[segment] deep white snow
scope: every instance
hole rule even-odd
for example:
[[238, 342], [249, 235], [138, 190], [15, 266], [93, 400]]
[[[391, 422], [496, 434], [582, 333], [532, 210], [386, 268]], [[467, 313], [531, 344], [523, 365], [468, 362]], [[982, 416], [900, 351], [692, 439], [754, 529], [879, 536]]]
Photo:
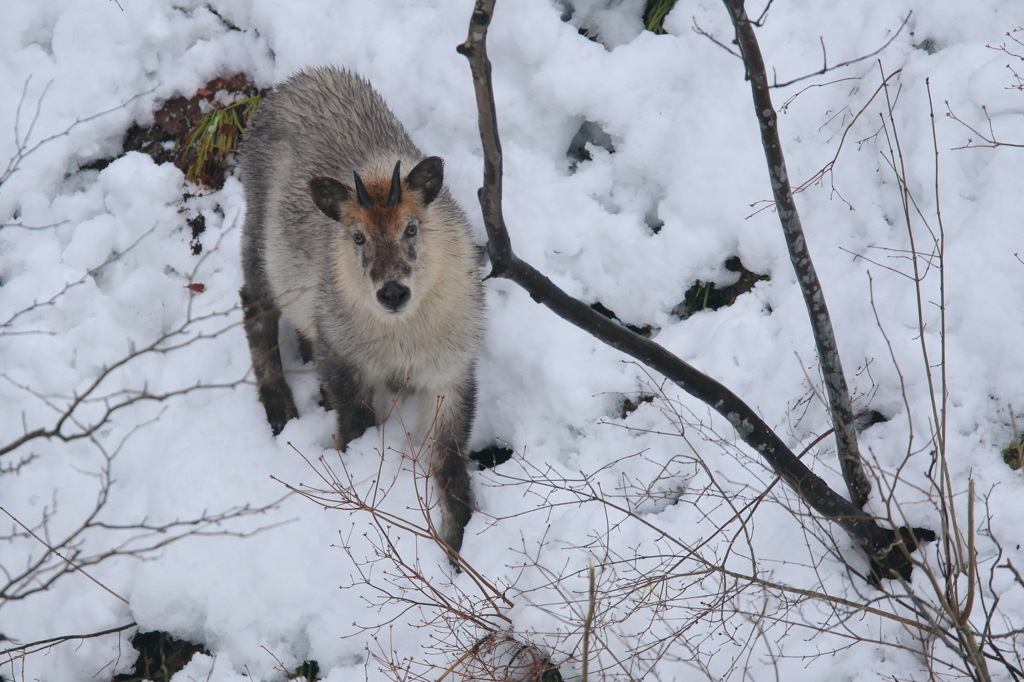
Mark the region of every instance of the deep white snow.
[[[351, 445], [341, 459], [329, 449], [334, 417], [319, 407], [317, 379], [290, 346], [285, 358], [301, 415], [274, 439], [253, 386], [237, 295], [243, 194], [236, 174], [217, 192], [198, 191], [176, 167], [130, 152], [98, 171], [81, 167], [116, 155], [131, 122], [149, 126], [162, 101], [242, 71], [264, 88], [307, 66], [341, 64], [368, 77], [425, 152], [445, 157], [446, 181], [485, 241], [476, 195], [483, 173], [470, 68], [454, 47], [465, 39], [472, 3], [467, 0], [180, 0], [12, 2], [0, 15], [0, 172], [12, 158], [0, 194], [0, 449], [36, 428], [52, 429], [66, 406], [123, 358], [61, 429], [68, 436], [101, 421], [105, 408], [141, 393], [173, 395], [120, 408], [87, 439], [36, 438], [0, 457], [0, 585], [46, 558], [42, 571], [0, 595], [0, 649], [134, 623], [206, 646], [174, 680], [278, 680], [308, 659], [331, 681], [386, 678], [381, 657], [409, 666], [409, 679], [438, 679], [483, 631], [427, 626], [438, 610], [389, 604], [355, 572], [361, 562], [371, 582], [422, 603], [411, 582], [390, 581], [391, 561], [366, 564], [378, 539], [366, 513], [322, 509], [284, 485], [324, 487], [309, 463], [321, 456], [362, 493], [393, 484], [381, 508], [421, 524], [407, 442], [396, 416]], [[729, 519], [773, 483], [772, 473], [713, 410], [539, 306], [511, 281], [488, 280], [488, 337], [480, 361], [474, 449], [500, 443], [516, 451], [511, 462], [473, 476], [479, 510], [468, 528], [463, 557], [511, 600], [500, 625], [553, 658], [566, 680], [580, 675], [590, 566], [596, 578], [601, 640], [590, 642], [591, 669], [615, 679], [929, 679], [922, 645], [900, 624], [863, 613], [830, 634], [815, 627], [837, 617], [825, 601], [786, 606], [781, 593], [750, 587], [697, 617], [727, 581], [689, 558], [666, 583], [629, 582], [665, 572], [659, 556], [691, 556], [656, 528], [681, 542], [738, 573], [864, 603], [880, 595], [842, 565], [865, 571], [867, 562], [838, 526], [823, 524], [780, 482], [742, 527]], [[772, 92], [792, 182], [800, 185], [839, 154], [831, 171], [796, 197], [857, 406], [889, 417], [860, 434], [861, 449], [877, 470], [872, 512], [940, 531], [939, 515], [926, 496], [934, 427], [913, 283], [907, 231], [896, 177], [885, 161], [894, 130], [880, 86], [886, 76], [909, 189], [932, 230], [945, 226], [947, 461], [961, 525], [967, 523], [967, 482], [973, 478], [985, 609], [999, 596], [997, 629], [1024, 628], [1024, 588], [998, 563], [1024, 569], [1021, 472], [1009, 470], [999, 453], [1024, 426], [1024, 226], [1021, 219], [1024, 148], [963, 148], [983, 141], [962, 122], [1006, 142], [1024, 144], [1023, 61], [998, 49], [1024, 21], [1024, 5], [1013, 0], [790, 2], [774, 2], [758, 35], [769, 69], [781, 82], [820, 70], [824, 44], [829, 66], [873, 53], [909, 22], [880, 54]], [[830, 426], [806, 313], [775, 213], [750, 94], [740, 62], [693, 27], [730, 46], [732, 33], [723, 5], [680, 0], [659, 36], [642, 29], [643, 0], [500, 0], [488, 36], [504, 159], [504, 211], [516, 252], [572, 295], [613, 310], [624, 323], [655, 328], [654, 340], [743, 397], [799, 453]], [[132, 670], [131, 629], [0, 659], [3, 680], [93, 680]], [[735, 282], [723, 263], [732, 256], [769, 278], [728, 307], [680, 319], [671, 312], [695, 281]], [[467, 606], [480, 593], [466, 574], [453, 576], [439, 548], [392, 528], [396, 547], [444, 594]], [[103, 489], [108, 494], [90, 529], [62, 554], [80, 561], [111, 552], [148, 551], [105, 559], [35, 590], [65, 563], [45, 551], [86, 523]], [[924, 332], [936, 381], [940, 378], [939, 270], [933, 266], [923, 285]], [[572, 173], [566, 152], [584, 120], [610, 134], [614, 154], [594, 144]], [[830, 436], [803, 457], [835, 490], [845, 493]], [[205, 215], [202, 255], [192, 256], [187, 218]], [[636, 512], [636, 518], [563, 489], [573, 486]], [[912, 207], [917, 249], [931, 252], [928, 229]], [[927, 81], [930, 85], [939, 156], [938, 205]], [[229, 513], [223, 523], [139, 530]], [[659, 394], [623, 418], [624, 399]], [[900, 482], [888, 511], [883, 499], [898, 473]], [[927, 594], [925, 575], [917, 571], [913, 587]], [[957, 661], [940, 643], [936, 657]]]

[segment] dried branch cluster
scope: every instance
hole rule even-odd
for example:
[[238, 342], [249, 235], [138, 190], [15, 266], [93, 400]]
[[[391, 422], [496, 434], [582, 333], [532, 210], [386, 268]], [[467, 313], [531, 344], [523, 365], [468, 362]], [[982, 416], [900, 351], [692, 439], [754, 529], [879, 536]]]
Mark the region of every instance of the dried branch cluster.
[[[614, 579], [597, 587], [590, 569], [589, 609], [576, 612], [583, 625], [583, 671], [589, 670], [589, 641], [594, 636], [615, 663], [598, 671], [642, 677], [689, 626], [660, 632], [648, 649], [644, 636], [655, 630], [618, 632], [620, 641], [641, 642], [625, 652], [598, 638], [603, 626], [614, 629], [640, 610], [633, 601], [625, 617], [595, 608], [595, 591], [607, 599], [635, 600], [638, 590], [659, 595], [657, 613], [670, 613], [675, 626], [695, 588], [711, 574], [724, 580], [718, 599], [702, 599], [691, 625], [734, 604], [738, 594], [755, 585], [761, 595], [776, 589], [782, 594], [830, 604], [836, 619], [822, 629], [850, 632], [849, 614], [864, 610], [907, 627], [931, 665], [945, 666], [979, 680], [990, 680], [985, 659], [998, 660], [1016, 680], [1021, 658], [1015, 642], [1016, 630], [991, 638], [992, 610], [988, 611], [984, 630], [978, 631], [970, 622], [978, 572], [974, 543], [973, 494], [968, 505], [967, 538], [959, 532], [945, 453], [946, 410], [944, 296], [940, 296], [940, 359], [934, 365], [925, 336], [922, 283], [928, 272], [917, 267], [922, 259], [939, 273], [938, 291], [944, 292], [942, 260], [944, 239], [939, 208], [938, 151], [936, 142], [935, 198], [937, 229], [924, 217], [908, 191], [889, 95], [890, 74], [871, 99], [884, 90], [897, 151], [888, 155], [902, 193], [918, 307], [923, 369], [930, 385], [933, 409], [929, 439], [940, 464], [931, 497], [943, 525], [939, 555], [945, 563], [937, 572], [927, 557], [915, 551], [921, 542], [937, 538], [932, 530], [908, 527], [892, 493], [900, 482], [900, 472], [866, 467], [858, 448], [849, 393], [822, 290], [812, 263], [789, 181], [766, 71], [751, 21], [741, 0], [724, 0], [736, 33], [735, 43], [751, 87], [777, 211], [808, 310], [825, 384], [841, 466], [853, 504], [848, 503], [817, 479], [759, 418], [731, 392], [658, 346], [607, 320], [568, 295], [514, 253], [501, 210], [502, 159], [486, 44], [487, 29], [493, 17], [494, 0], [477, 0], [466, 41], [457, 49], [469, 59], [474, 81], [484, 157], [484, 185], [478, 193], [488, 235], [492, 277], [510, 278], [528, 291], [532, 298], [601, 340], [643, 362], [727, 418], [740, 435], [807, 504], [860, 540], [871, 562], [869, 582], [887, 594], [889, 610], [875, 609], [866, 598], [852, 600], [771, 583], [760, 578], [752, 544], [747, 547], [753, 570], [741, 575], [722, 563], [702, 558], [698, 551], [641, 518], [626, 502], [616, 501], [587, 477], [571, 482], [533, 467], [517, 480], [505, 473], [495, 475], [504, 482], [572, 494], [566, 503], [543, 494], [544, 506], [597, 503], [656, 531], [665, 551], [625, 556], [614, 542], [595, 542], [587, 551], [601, 550], [603, 569], [628, 567], [636, 572], [619, 591]], [[871, 490], [872, 478], [888, 493], [886, 527], [862, 511]], [[766, 630], [765, 621], [791, 626], [800, 620], [789, 611], [769, 613], [741, 608], [734, 611], [756, 619], [758, 632]], [[930, 234], [930, 251], [920, 254], [915, 245], [912, 205]], [[927, 597], [915, 592], [908, 583], [914, 566], [922, 569], [934, 588]], [[733, 521], [743, 518], [742, 533], [749, 539], [749, 518], [734, 507]], [[935, 653], [938, 641], [954, 654], [951, 661]], [[960, 598], [958, 576], [967, 580], [967, 600]], [[543, 563], [524, 549], [530, 566], [541, 567]], [[832, 545], [822, 527], [815, 524], [825, 547]], [[557, 604], [571, 603], [570, 592], [562, 592]], [[552, 578], [549, 586], [561, 586], [564, 574]], [[607, 537], [620, 525], [609, 521]], [[681, 568], [696, 559], [697, 570]], [[851, 637], [861, 642], [868, 637], [859, 632]], [[881, 581], [894, 578], [899, 589]], [[722, 491], [730, 507], [735, 501]], [[830, 71], [826, 60], [820, 73]], [[758, 636], [753, 633], [742, 649]]]
[[[737, 491], [733, 481], [724, 481], [704, 462], [709, 453], [745, 461], [743, 452], [665, 392], [664, 382], [646, 388], [671, 422], [687, 452], [656, 463], [641, 453], [610, 462], [599, 471], [567, 475], [563, 469], [518, 456], [483, 475], [485, 484], [525, 503], [509, 516], [488, 516], [473, 545], [486, 545], [490, 533], [508, 536], [508, 527], [545, 527], [553, 516], [596, 520], [587, 543], [567, 545], [565, 538], [524, 538], [501, 583], [490, 580], [462, 556], [461, 575], [437, 571], [444, 545], [433, 524], [423, 464], [430, 437], [415, 443], [394, 409], [383, 424], [398, 424], [407, 441], [401, 451], [389, 449], [382, 433], [376, 477], [356, 481], [340, 456], [323, 456], [311, 464], [322, 484], [288, 487], [324, 507], [356, 514], [359, 539], [342, 534], [341, 546], [355, 569], [353, 582], [343, 585], [371, 595], [352, 635], [370, 639], [368, 671], [396, 680], [488, 680], [637, 679], [656, 677], [665, 666], [686, 663], [699, 676], [717, 680], [744, 674], [754, 656], [781, 663], [794, 643], [826, 632], [839, 648], [814, 653], [821, 657], [861, 643], [914, 654], [939, 678], [963, 676], [990, 679], [972, 673], [988, 661], [997, 661], [1013, 674], [1020, 669], [1020, 628], [995, 629], [1005, 614], [992, 599], [991, 581], [1015, 567], [1000, 555], [978, 561], [973, 537], [952, 534], [936, 557], [913, 559], [935, 593], [898, 581], [873, 590], [821, 521], [807, 516], [775, 488], [777, 478]], [[772, 579], [762, 560], [762, 526], [772, 509], [784, 509], [805, 532], [806, 555], [789, 557], [789, 572], [801, 571], [805, 579], [799, 586]], [[410, 626], [428, 631], [430, 644], [414, 656], [392, 644], [397, 632]], [[937, 516], [955, 525], [957, 516], [940, 490], [949, 471], [936, 466], [931, 502]], [[899, 473], [870, 460], [867, 465], [878, 489], [888, 492], [902, 485]], [[650, 464], [654, 477], [617, 479], [617, 472], [645, 470], [640, 464]], [[973, 601], [985, 605], [982, 625], [970, 621]], [[399, 481], [412, 481], [417, 504], [411, 507]], [[679, 525], [676, 515], [657, 515], [673, 506], [690, 521]], [[904, 521], [895, 503], [887, 520], [893, 524]], [[990, 589], [981, 589], [981, 573], [986, 573]], [[396, 455], [403, 460], [398, 474], [393, 465]], [[973, 597], [963, 592], [964, 586], [974, 584]]]
[[[967, 142], [956, 149], [1009, 147], [1014, 148], [1024, 148], [1024, 143], [1015, 143], [999, 139], [995, 131], [992, 118], [986, 105], [981, 107], [986, 120], [988, 132], [981, 132], [954, 113], [948, 101], [946, 101], [947, 112], [946, 116], [956, 121], [973, 133], [978, 139], [968, 138]], [[1019, 27], [1005, 34], [1010, 43], [1005, 42], [997, 46], [988, 45], [989, 48], [1003, 53], [1013, 60], [1005, 66], [1012, 75], [1015, 82], [1005, 88], [1024, 92], [1024, 77], [1018, 69], [1024, 70], [1024, 41], [1019, 36], [1024, 34], [1024, 27]]]
[[[238, 306], [196, 313], [190, 295], [176, 323], [143, 343], [130, 342], [122, 355], [61, 389], [41, 391], [35, 383], [17, 375], [14, 365], [0, 371], [7, 392], [32, 408], [22, 412], [22, 433], [8, 432], [0, 442], [0, 478], [9, 490], [16, 479], [32, 478], [37, 470], [60, 471], [63, 459], [72, 496], [63, 487], [56, 489], [50, 501], [38, 507], [22, 504], [25, 498], [6, 498], [0, 516], [6, 523], [0, 531], [0, 610], [23, 607], [78, 574], [100, 593], [127, 604], [124, 597], [97, 578], [97, 567], [121, 559], [144, 559], [188, 537], [248, 537], [272, 526], [256, 526], [249, 520], [275, 509], [281, 500], [262, 505], [244, 504], [190, 516], [155, 521], [145, 517], [112, 519], [111, 509], [116, 508], [118, 462], [130, 440], [160, 418], [170, 403], [198, 391], [231, 390], [245, 382], [245, 377], [222, 383], [201, 382], [174, 386], [150, 377], [152, 370], [205, 343], [218, 343], [238, 322]], [[69, 299], [93, 281], [102, 278], [158, 231], [156, 224], [127, 247], [47, 297], [9, 312], [0, 323], [0, 353], [18, 352], [25, 358], [35, 338], [59, 334]], [[0, 635], [0, 676], [14, 680], [29, 655], [42, 654], [63, 643], [95, 638], [129, 636], [136, 623], [131, 622], [89, 633], [61, 635], [28, 642], [21, 631], [8, 629]], [[115, 108], [74, 122], [62, 132], [35, 140], [34, 133], [47, 91], [45, 87], [35, 105], [27, 131], [15, 130], [16, 150], [0, 177], [0, 189], [21, 168], [26, 159], [49, 142], [70, 134], [78, 126], [124, 107], [144, 92]], [[186, 290], [203, 291], [195, 277], [208, 257], [221, 247], [220, 240], [193, 264]], [[64, 224], [30, 225], [17, 221], [0, 225], [0, 229], [42, 230], [59, 229]], [[19, 121], [28, 90], [27, 81], [15, 121]]]

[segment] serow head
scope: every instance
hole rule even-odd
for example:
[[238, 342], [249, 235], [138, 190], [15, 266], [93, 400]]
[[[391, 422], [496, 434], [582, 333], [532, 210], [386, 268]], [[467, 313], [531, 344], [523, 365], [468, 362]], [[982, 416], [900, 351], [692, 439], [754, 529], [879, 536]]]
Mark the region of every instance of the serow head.
[[400, 159], [390, 174], [364, 169], [365, 178], [354, 170], [351, 186], [331, 177], [313, 177], [308, 183], [311, 197], [318, 210], [340, 226], [333, 253], [338, 286], [341, 294], [360, 303], [370, 305], [384, 316], [410, 311], [416, 307], [417, 273], [423, 270], [423, 260], [430, 257], [431, 226], [428, 208], [441, 191], [443, 180], [443, 160], [436, 156], [421, 160], [403, 179]]

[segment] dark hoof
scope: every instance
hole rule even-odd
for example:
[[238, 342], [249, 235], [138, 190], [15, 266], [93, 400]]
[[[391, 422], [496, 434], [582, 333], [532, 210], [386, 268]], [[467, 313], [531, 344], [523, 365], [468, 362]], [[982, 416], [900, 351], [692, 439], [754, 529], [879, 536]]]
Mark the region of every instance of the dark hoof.
[[271, 427], [274, 437], [278, 436], [283, 430], [289, 420], [298, 417], [297, 411], [293, 408], [293, 414], [289, 415], [276, 408], [273, 413], [268, 405], [266, 409], [268, 421]]
[[267, 416], [267, 420], [270, 425], [275, 436], [279, 435], [289, 420], [299, 417], [290, 389], [284, 384], [281, 388], [260, 387], [260, 399], [264, 405]]

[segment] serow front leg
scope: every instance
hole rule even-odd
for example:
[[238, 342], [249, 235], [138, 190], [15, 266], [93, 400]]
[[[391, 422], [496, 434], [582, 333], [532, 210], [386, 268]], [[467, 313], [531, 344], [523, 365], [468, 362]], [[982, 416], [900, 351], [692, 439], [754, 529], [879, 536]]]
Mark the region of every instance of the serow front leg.
[[476, 394], [475, 374], [471, 370], [462, 382], [448, 387], [443, 392], [422, 390], [418, 406], [421, 423], [427, 426], [433, 424], [435, 428], [429, 469], [432, 480], [437, 490], [442, 519], [441, 538], [447, 546], [446, 550], [453, 565], [457, 565], [457, 556], [462, 547], [465, 528], [473, 513], [473, 502], [470, 479], [468, 470], [469, 438], [475, 412]]
[[264, 406], [269, 424], [275, 437], [282, 431], [287, 421], [299, 416], [291, 390], [285, 379], [280, 351], [278, 331], [280, 312], [268, 295], [258, 299], [244, 287], [239, 292], [243, 307], [244, 327], [250, 350], [253, 369], [260, 399]]
[[375, 416], [371, 408], [373, 393], [361, 379], [355, 365], [349, 361], [339, 359], [322, 361], [318, 365], [322, 391], [336, 413], [337, 427], [337, 445], [344, 452], [349, 443], [362, 435], [366, 429], [374, 425]]

